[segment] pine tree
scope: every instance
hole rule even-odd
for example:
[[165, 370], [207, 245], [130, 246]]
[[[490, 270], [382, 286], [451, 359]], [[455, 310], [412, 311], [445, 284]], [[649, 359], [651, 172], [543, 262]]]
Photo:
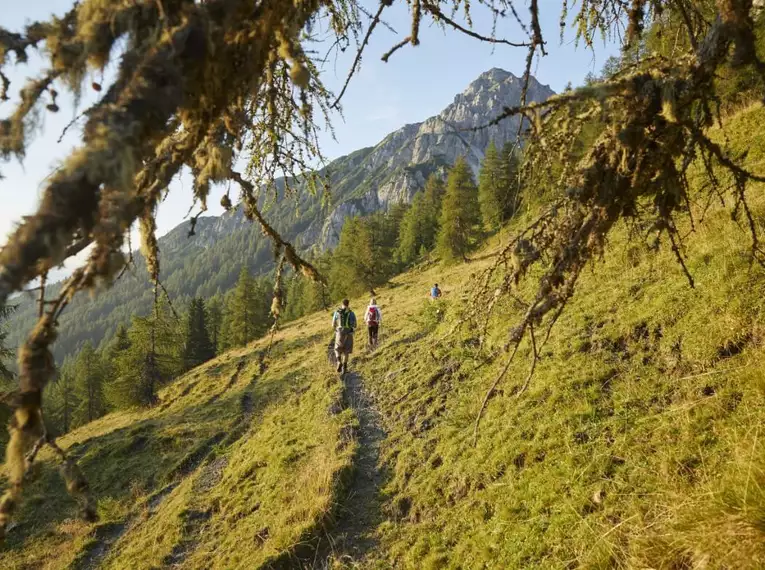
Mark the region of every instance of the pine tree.
[[215, 352], [208, 333], [206, 313], [204, 302], [201, 298], [196, 298], [191, 301], [186, 322], [183, 362], [186, 370], [193, 368], [215, 356]]
[[210, 341], [217, 355], [220, 351], [220, 337], [223, 315], [223, 299], [218, 293], [208, 300], [206, 305], [207, 325]]
[[500, 187], [504, 189], [501, 202], [503, 206], [503, 223], [510, 219], [516, 212], [520, 205], [523, 188], [523, 184], [519, 174], [520, 166], [520, 161], [519, 152], [516, 144], [506, 143], [502, 150], [500, 158], [501, 166]]
[[118, 327], [114, 337], [107, 347], [106, 352], [107, 358], [112, 365], [114, 363], [121, 353], [130, 348], [130, 342], [127, 328], [124, 324], [120, 324]]
[[436, 245], [436, 241], [440, 226], [440, 220], [443, 198], [445, 193], [444, 182], [441, 176], [435, 173], [430, 175], [425, 185], [424, 192], [422, 209], [421, 246], [431, 251]]
[[437, 240], [437, 252], [446, 261], [465, 259], [468, 252], [472, 249], [479, 234], [478, 225], [480, 221], [480, 215], [477, 197], [478, 193], [469, 167], [464, 158], [459, 158], [449, 173], [446, 191], [443, 201], [440, 222], [440, 228]]
[[359, 294], [378, 284], [377, 275], [377, 265], [381, 260], [376, 259], [371, 226], [360, 217], [346, 220], [342, 228], [339, 243], [333, 254], [330, 272], [330, 280], [332, 287], [332, 296], [336, 299]]
[[271, 325], [269, 317], [271, 302], [272, 285], [267, 279], [254, 279], [245, 266], [241, 271], [235, 289], [226, 296], [221, 337], [221, 343], [223, 350], [245, 345], [265, 333]]
[[52, 428], [59, 434], [67, 433], [72, 428], [72, 419], [79, 404], [75, 390], [75, 379], [74, 360], [70, 357], [65, 360], [59, 371], [58, 378], [46, 388], [46, 416]]
[[422, 239], [424, 220], [424, 192], [418, 192], [414, 197], [410, 208], [401, 221], [397, 248], [395, 253], [396, 259], [401, 265], [406, 266], [410, 265], [418, 258], [423, 246]]
[[489, 231], [497, 231], [504, 222], [508, 200], [507, 195], [509, 189], [505, 186], [508, 181], [503, 175], [503, 162], [497, 150], [493, 141], [489, 145], [482, 163], [479, 176], [478, 195], [482, 221], [485, 228]]
[[74, 411], [72, 425], [81, 425], [92, 421], [103, 415], [106, 410], [106, 401], [104, 395], [104, 384], [106, 379], [105, 368], [101, 355], [96, 351], [88, 340], [80, 351], [74, 364], [74, 381], [73, 392], [79, 404]]
[[115, 379], [107, 385], [106, 394], [109, 404], [117, 409], [140, 405], [153, 405], [157, 399], [156, 392], [160, 385], [178, 376], [183, 370], [183, 333], [178, 321], [163, 302], [149, 317], [134, 317], [128, 332], [129, 348], [121, 352], [115, 363]]
[[423, 191], [416, 193], [411, 206], [402, 217], [399, 228], [397, 245], [395, 256], [398, 262], [404, 266], [410, 265], [425, 255], [434, 247], [438, 231], [441, 206], [444, 190], [442, 179], [436, 174], [431, 174], [427, 180]]

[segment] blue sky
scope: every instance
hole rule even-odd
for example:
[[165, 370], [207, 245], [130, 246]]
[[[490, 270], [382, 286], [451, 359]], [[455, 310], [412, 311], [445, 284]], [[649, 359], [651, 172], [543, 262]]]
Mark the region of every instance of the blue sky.
[[[386, 64], [379, 57], [407, 34], [410, 26], [405, 3], [400, 0], [385, 12], [385, 19], [399, 34], [379, 26], [366, 51], [360, 71], [351, 83], [343, 99], [343, 117], [333, 117], [336, 141], [326, 134], [322, 137], [324, 155], [331, 159], [365, 146], [374, 145], [388, 133], [407, 123], [418, 122], [439, 112], [479, 74], [493, 67], [500, 67], [518, 75], [522, 75], [526, 51], [520, 48], [485, 44], [452, 31], [446, 32], [428, 22], [420, 32], [421, 46], [401, 48]], [[22, 216], [34, 211], [45, 178], [78, 142], [78, 133], [75, 128], [59, 143], [59, 135], [74, 113], [71, 100], [61, 96], [59, 100], [60, 113], [45, 115], [43, 129], [29, 149], [23, 165], [14, 160], [0, 166], [4, 179], [0, 181], [0, 236], [5, 236]], [[559, 16], [560, 2], [542, 1], [542, 28], [547, 41], [548, 56], [535, 61], [532, 71], [540, 82], [560, 91], [570, 82], [574, 85], [581, 84], [588, 72], [599, 70], [608, 56], [618, 52], [612, 43], [597, 44], [595, 53], [573, 43], [573, 30], [568, 29], [562, 45], [559, 39]], [[11, 30], [20, 30], [26, 22], [65, 12], [72, 4], [72, 0], [36, 0], [32, 2], [4, 2], [2, 25]], [[169, 198], [159, 209], [159, 232], [164, 233], [182, 221], [190, 205], [190, 184], [186, 179], [176, 182]], [[329, 88], [339, 92], [351, 64], [352, 55], [349, 51], [325, 67], [324, 79]], [[515, 24], [499, 23], [497, 34], [512, 40], [524, 41]], [[476, 10], [474, 27], [487, 34], [491, 28], [491, 20]], [[12, 73], [12, 93], [18, 92], [26, 73]], [[209, 214], [219, 214], [218, 194], [211, 199]], [[86, 107], [94, 94], [87, 89], [79, 108]], [[9, 114], [12, 106], [0, 103], [0, 117]], [[372, 7], [378, 4], [366, 0], [365, 5]]]

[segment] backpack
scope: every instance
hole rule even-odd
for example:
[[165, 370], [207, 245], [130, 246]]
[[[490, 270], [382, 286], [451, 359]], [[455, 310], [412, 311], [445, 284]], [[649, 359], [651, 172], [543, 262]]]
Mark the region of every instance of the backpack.
[[368, 325], [373, 326], [378, 325], [379, 315], [377, 308], [371, 305], [368, 309], [369, 320], [368, 321]]
[[338, 314], [341, 328], [345, 330], [349, 330], [354, 327], [349, 326], [353, 323], [351, 321], [352, 310], [339, 309]]

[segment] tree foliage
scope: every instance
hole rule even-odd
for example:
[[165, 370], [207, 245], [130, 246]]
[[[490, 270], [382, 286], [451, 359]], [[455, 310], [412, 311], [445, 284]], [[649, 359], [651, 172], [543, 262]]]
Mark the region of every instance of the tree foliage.
[[134, 317], [127, 333], [127, 347], [116, 353], [113, 365], [112, 377], [106, 388], [106, 396], [111, 407], [116, 408], [155, 404], [157, 400], [157, 390], [164, 383], [178, 376], [183, 369], [183, 332], [179, 321], [164, 302], [152, 315], [145, 317]]
[[80, 351], [74, 363], [72, 372], [74, 377], [73, 390], [74, 398], [78, 405], [73, 409], [72, 420], [73, 425], [81, 425], [94, 420], [103, 415], [106, 410], [106, 402], [104, 392], [104, 386], [107, 379], [107, 368], [100, 353], [96, 352], [92, 344], [87, 342]]
[[184, 348], [183, 361], [184, 369], [188, 370], [200, 364], [209, 360], [215, 356], [215, 349], [210, 337], [208, 330], [208, 322], [207, 311], [203, 299], [196, 298], [191, 301], [186, 319], [186, 328], [184, 342]]
[[363, 217], [357, 217], [346, 220], [342, 228], [338, 246], [332, 253], [329, 272], [329, 282], [333, 300], [361, 294], [377, 286], [384, 284], [396, 270], [394, 258], [399, 226], [405, 213], [405, 208], [394, 208], [389, 212], [382, 212]]
[[219, 343], [219, 350], [225, 350], [246, 345], [253, 340], [261, 336], [268, 330], [271, 323], [269, 316], [271, 304], [271, 285], [267, 280], [253, 278], [246, 266], [241, 269], [239, 278], [235, 287], [226, 297], [225, 307], [223, 312]]
[[57, 379], [48, 386], [45, 392], [46, 400], [46, 418], [55, 433], [62, 434], [66, 433], [72, 428], [74, 413], [79, 406], [77, 396], [75, 392], [75, 385], [74, 356], [66, 359], [60, 369]]
[[6, 381], [11, 380], [14, 376], [7, 364], [7, 361], [13, 357], [14, 353], [13, 349], [7, 346], [6, 343], [7, 333], [4, 327], [4, 322], [12, 313], [15, 309], [15, 306], [0, 306], [0, 381]]
[[443, 178], [436, 174], [432, 174], [427, 180], [424, 190], [417, 193], [414, 198], [411, 206], [404, 215], [401, 222], [395, 257], [404, 266], [410, 265], [426, 253], [433, 249], [438, 231], [441, 206], [444, 190]]
[[437, 239], [437, 252], [445, 261], [465, 260], [468, 252], [476, 245], [479, 234], [480, 213], [478, 202], [478, 190], [473, 180], [471, 170], [464, 158], [459, 158], [449, 173], [440, 218], [440, 227]]

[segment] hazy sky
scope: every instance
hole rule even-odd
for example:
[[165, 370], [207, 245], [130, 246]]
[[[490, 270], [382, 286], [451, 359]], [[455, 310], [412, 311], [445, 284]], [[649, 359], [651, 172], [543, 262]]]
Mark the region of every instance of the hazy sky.
[[[331, 159], [359, 148], [376, 144], [389, 132], [407, 123], [418, 122], [437, 113], [482, 72], [492, 67], [500, 67], [521, 76], [523, 69], [526, 50], [500, 45], [492, 46], [453, 32], [445, 33], [431, 24], [421, 31], [421, 46], [401, 48], [386, 65], [379, 57], [409, 32], [409, 23], [405, 3], [398, 2], [386, 12], [386, 20], [399, 34], [379, 26], [365, 53], [361, 70], [352, 82], [343, 100], [343, 116], [334, 117], [336, 142], [327, 134], [323, 138], [323, 153]], [[61, 96], [59, 100], [60, 113], [46, 113], [43, 131], [29, 149], [23, 164], [14, 161], [0, 165], [0, 171], [5, 177], [0, 183], [0, 236], [5, 236], [22, 216], [34, 211], [45, 178], [78, 141], [78, 130], [73, 128], [61, 142], [57, 142], [62, 130], [75, 114], [72, 101]], [[568, 82], [580, 84], [588, 72], [599, 70], [606, 58], [617, 52], [612, 44], [599, 44], [595, 53], [573, 44], [573, 31], [569, 30], [564, 44], [559, 43], [559, 2], [542, 2], [542, 28], [546, 35], [548, 56], [536, 61], [532, 71], [539, 81], [560, 92]], [[19, 31], [26, 22], [65, 12], [72, 4], [72, 0], [38, 0], [23, 2], [0, 0], [2, 7], [2, 27]], [[160, 207], [159, 230], [163, 234], [183, 220], [190, 205], [190, 183], [182, 180], [177, 182], [167, 201]], [[338, 93], [352, 62], [351, 50], [325, 68], [325, 83]], [[500, 23], [496, 34], [517, 40], [525, 39], [511, 23]], [[475, 15], [474, 26], [487, 34], [491, 28], [491, 19]], [[17, 92], [27, 73], [19, 67], [19, 73], [12, 74], [12, 94]], [[210, 199], [210, 214], [220, 214], [219, 192]], [[0, 117], [11, 113], [11, 103], [0, 103]], [[79, 108], [85, 108], [94, 94], [88, 88]], [[376, 2], [367, 1], [366, 6], [377, 6]]]

